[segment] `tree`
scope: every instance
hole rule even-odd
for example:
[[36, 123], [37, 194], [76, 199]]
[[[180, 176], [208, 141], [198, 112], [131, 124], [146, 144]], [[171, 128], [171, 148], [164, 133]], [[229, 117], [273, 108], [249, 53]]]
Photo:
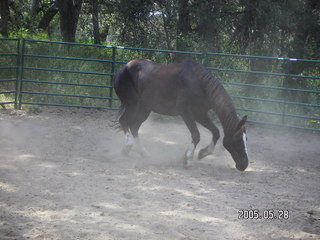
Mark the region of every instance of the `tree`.
[[175, 49], [176, 40], [177, 32], [177, 20], [176, 1], [174, 0], [158, 0], [156, 1], [157, 7], [156, 11], [161, 14], [161, 21], [159, 25], [163, 25], [163, 28], [165, 36], [165, 45], [164, 45], [166, 49]]
[[4, 37], [8, 37], [9, 35], [8, 22], [9, 24], [9, 0], [1, 0], [0, 3], [0, 14], [1, 18], [0, 23], [0, 32]]
[[[312, 58], [316, 59], [320, 58], [320, 14], [320, 2], [317, 0], [310, 0], [302, 2], [299, 8], [295, 8], [294, 11], [296, 17], [296, 21], [295, 26], [293, 33], [293, 40], [290, 45], [288, 52], [289, 57], [298, 58], [308, 58], [306, 59]], [[285, 72], [289, 74], [299, 75], [309, 68], [315, 68], [317, 65], [305, 64], [295, 61], [291, 61], [286, 63], [283, 67]], [[299, 88], [307, 86], [308, 82], [303, 79], [297, 78], [289, 78], [287, 76], [283, 84], [284, 87]], [[307, 97], [303, 94], [295, 94], [290, 98], [297, 99], [307, 101], [303, 98]]]
[[187, 0], [179, 0], [177, 10], [178, 8], [178, 13], [177, 32], [177, 38], [176, 49], [182, 51], [187, 49], [188, 47], [188, 43], [186, 39], [187, 35], [191, 32], [190, 17], [190, 7], [188, 2], [190, 2]]
[[91, 9], [92, 15], [92, 21], [93, 29], [94, 43], [97, 44], [101, 44], [99, 28], [99, 4], [97, 0], [90, 0]]
[[60, 16], [60, 27], [62, 38], [63, 41], [68, 42], [75, 42], [75, 35], [76, 33], [78, 20], [82, 5], [83, 0], [57, 0], [57, 5], [59, 10]]
[[[49, 26], [53, 18], [55, 17], [59, 10], [56, 1], [50, 1], [47, 8], [39, 22], [38, 26], [39, 30], [47, 30], [49, 29]], [[50, 36], [50, 32], [48, 30], [48, 35]], [[43, 8], [45, 7], [43, 6], [42, 6]]]

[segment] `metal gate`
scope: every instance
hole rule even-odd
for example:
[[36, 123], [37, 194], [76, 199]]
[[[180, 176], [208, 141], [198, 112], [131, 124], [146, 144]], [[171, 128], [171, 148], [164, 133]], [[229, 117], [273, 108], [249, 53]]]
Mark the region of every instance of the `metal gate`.
[[[19, 109], [23, 106], [54, 106], [111, 109], [118, 109], [119, 101], [114, 93], [112, 78], [116, 71], [125, 63], [134, 58], [146, 58], [163, 63], [171, 63], [177, 56], [184, 57], [191, 57], [211, 71], [218, 77], [234, 100], [238, 112], [242, 115], [247, 114], [251, 122], [311, 130], [320, 131], [320, 60], [314, 60], [216, 53], [198, 52], [187, 52], [167, 50], [98, 45], [35, 40], [31, 39], [14, 39], [2, 38], [0, 42], [0, 103], [2, 107], [13, 107]], [[285, 65], [296, 64], [293, 66], [303, 66], [306, 70], [297, 74], [284, 72]]]

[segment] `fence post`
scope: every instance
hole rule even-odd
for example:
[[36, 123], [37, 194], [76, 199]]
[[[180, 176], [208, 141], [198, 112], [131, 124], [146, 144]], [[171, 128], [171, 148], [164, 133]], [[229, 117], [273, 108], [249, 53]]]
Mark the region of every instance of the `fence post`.
[[15, 89], [15, 95], [14, 108], [17, 109], [18, 109], [18, 102], [19, 96], [18, 98], [19, 93], [19, 89], [20, 83], [19, 85], [20, 68], [20, 60], [21, 56], [20, 51], [20, 43], [21, 39], [18, 39], [17, 42], [17, 47], [16, 51], [17, 55], [16, 66], [16, 72]]
[[[24, 66], [23, 68], [24, 62], [25, 39], [21, 38], [23, 39], [19, 39], [18, 48], [17, 70], [16, 92], [15, 101], [15, 109], [21, 109], [22, 93], [22, 86], [23, 72]], [[21, 40], [22, 42], [22, 47], [21, 44]]]
[[285, 89], [283, 91], [283, 97], [282, 112], [282, 125], [285, 126], [285, 122], [286, 106], [287, 104], [286, 103], [288, 99], [288, 94], [287, 90], [288, 86], [288, 81], [287, 76], [285, 76], [283, 82], [283, 86]]
[[20, 71], [19, 78], [18, 83], [19, 81], [19, 96], [18, 105], [18, 109], [21, 109], [22, 101], [22, 95], [23, 79], [24, 65], [24, 61], [25, 45], [25, 40], [26, 39], [22, 38], [22, 45], [20, 53]]
[[111, 88], [109, 90], [109, 95], [110, 99], [109, 100], [109, 108], [112, 108], [113, 96], [113, 90], [114, 82], [113, 84], [114, 79], [115, 69], [116, 53], [116, 47], [112, 47], [112, 58], [111, 71], [111, 75], [112, 73], [110, 82], [111, 84]]

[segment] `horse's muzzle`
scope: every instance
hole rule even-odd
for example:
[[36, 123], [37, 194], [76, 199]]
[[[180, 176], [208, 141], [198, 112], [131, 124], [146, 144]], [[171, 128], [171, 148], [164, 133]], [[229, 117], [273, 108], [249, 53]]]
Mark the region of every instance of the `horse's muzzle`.
[[239, 161], [237, 161], [236, 166], [236, 168], [240, 171], [244, 171], [248, 166], [248, 158], [244, 158]]

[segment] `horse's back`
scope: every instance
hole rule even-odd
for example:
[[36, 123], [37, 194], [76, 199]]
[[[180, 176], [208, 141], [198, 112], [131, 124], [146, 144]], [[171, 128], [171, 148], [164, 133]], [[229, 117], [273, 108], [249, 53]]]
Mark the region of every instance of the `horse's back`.
[[198, 64], [192, 60], [188, 59], [178, 62], [166, 65], [156, 63], [150, 60], [136, 59], [127, 63], [122, 71], [123, 75], [126, 79], [120, 79], [123, 85], [128, 85], [123, 87], [123, 88], [127, 89], [125, 94], [131, 93], [128, 89], [130, 84], [130, 89], [134, 88], [135, 93], [135, 100], [138, 94], [139, 102], [151, 110], [162, 114], [173, 115], [179, 114], [178, 106], [181, 101], [185, 104], [196, 105], [201, 106], [205, 100], [204, 91], [197, 75]]

